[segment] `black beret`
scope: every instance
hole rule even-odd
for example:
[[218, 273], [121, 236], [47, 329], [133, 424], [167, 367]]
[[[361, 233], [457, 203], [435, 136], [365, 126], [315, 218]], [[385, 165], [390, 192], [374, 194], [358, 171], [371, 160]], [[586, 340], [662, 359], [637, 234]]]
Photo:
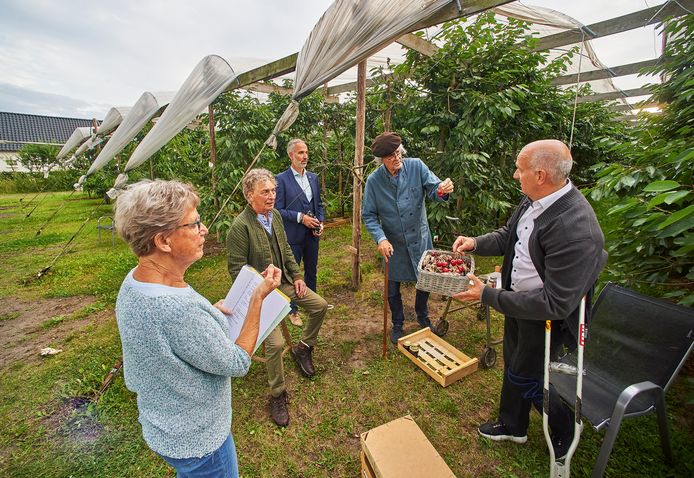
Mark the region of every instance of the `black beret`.
[[375, 157], [386, 157], [392, 154], [402, 143], [400, 136], [391, 132], [384, 132], [375, 138], [371, 146], [372, 152]]

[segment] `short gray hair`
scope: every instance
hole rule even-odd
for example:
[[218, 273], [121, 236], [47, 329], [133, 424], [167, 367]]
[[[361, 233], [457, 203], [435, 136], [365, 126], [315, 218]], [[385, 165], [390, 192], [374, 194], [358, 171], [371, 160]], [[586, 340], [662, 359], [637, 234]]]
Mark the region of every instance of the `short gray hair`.
[[266, 180], [270, 180], [276, 185], [276, 181], [274, 176], [269, 170], [262, 168], [254, 168], [249, 171], [244, 177], [242, 181], [243, 189], [243, 193], [247, 200], [249, 199], [249, 193], [254, 191], [256, 184], [262, 181]]
[[171, 233], [176, 229], [190, 208], [195, 208], [199, 205], [200, 200], [192, 185], [176, 181], [154, 180], [142, 180], [127, 187], [118, 197], [114, 207], [115, 211], [114, 221], [117, 232], [129, 245], [136, 256], [140, 257], [149, 255], [155, 250], [154, 239], [158, 233]]
[[[405, 148], [401, 143], [396, 150], [400, 150], [401, 155], [404, 159], [405, 155], [406, 157], [407, 151]], [[374, 156], [374, 160], [377, 164], [381, 164], [383, 163], [383, 159], [382, 157]]]
[[573, 161], [570, 152], [568, 154], [557, 149], [543, 149], [534, 152], [530, 155], [529, 162], [530, 167], [536, 170], [542, 169], [546, 171], [552, 184], [561, 184], [565, 182], [571, 172]]
[[287, 145], [287, 153], [290, 154], [292, 153], [296, 145], [300, 143], [306, 144], [303, 140], [298, 138], [294, 138], [289, 141]]

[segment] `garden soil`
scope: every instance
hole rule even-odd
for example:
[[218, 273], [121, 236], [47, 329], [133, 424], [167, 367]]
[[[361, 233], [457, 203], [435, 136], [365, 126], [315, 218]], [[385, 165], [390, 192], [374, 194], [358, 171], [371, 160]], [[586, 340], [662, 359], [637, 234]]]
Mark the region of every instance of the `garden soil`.
[[64, 348], [63, 341], [70, 333], [83, 327], [87, 324], [95, 321], [105, 315], [113, 314], [111, 310], [91, 314], [86, 318], [71, 320], [65, 320], [49, 328], [44, 328], [43, 324], [49, 319], [69, 315], [95, 302], [95, 298], [88, 296], [77, 296], [75, 297], [43, 299], [26, 301], [11, 297], [0, 298], [0, 362], [0, 370], [18, 361], [37, 361], [41, 359], [40, 350], [46, 347], [52, 347], [58, 349]]

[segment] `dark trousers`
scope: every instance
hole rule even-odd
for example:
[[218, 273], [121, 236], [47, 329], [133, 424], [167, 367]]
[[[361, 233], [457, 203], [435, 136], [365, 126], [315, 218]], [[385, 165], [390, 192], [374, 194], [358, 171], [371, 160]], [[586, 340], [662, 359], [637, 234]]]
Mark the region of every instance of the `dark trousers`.
[[[506, 316], [504, 326], [503, 350], [505, 366], [500, 403], [500, 419], [513, 435], [522, 436], [527, 433], [530, 409], [533, 404], [541, 414], [543, 398], [545, 321], [539, 320], [521, 320]], [[549, 399], [549, 424], [553, 435], [564, 439], [573, 433], [573, 414], [567, 405], [563, 403], [555, 389], [550, 384]], [[562, 342], [557, 338], [560, 322], [553, 322], [551, 359], [555, 359]]]
[[[311, 231], [307, 229], [303, 244], [290, 244], [294, 256], [297, 264], [301, 265], [303, 259], [304, 276], [304, 280], [308, 288], [317, 293], [317, 268], [319, 244], [319, 239], [314, 236]], [[295, 313], [298, 310], [296, 305], [292, 300], [291, 305], [291, 313]]]
[[[388, 301], [391, 313], [393, 328], [402, 328], [404, 323], [404, 315], [402, 299], [400, 288], [401, 282], [388, 280]], [[429, 292], [422, 291], [417, 288], [415, 299], [415, 310], [418, 322], [423, 328], [431, 325], [428, 315], [428, 304]]]

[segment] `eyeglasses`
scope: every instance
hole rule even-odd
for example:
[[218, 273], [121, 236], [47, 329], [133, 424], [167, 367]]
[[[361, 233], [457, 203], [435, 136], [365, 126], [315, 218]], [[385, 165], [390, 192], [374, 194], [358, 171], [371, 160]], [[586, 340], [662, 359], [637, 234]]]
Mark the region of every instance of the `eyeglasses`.
[[180, 225], [176, 227], [176, 229], [186, 227], [191, 227], [195, 226], [196, 229], [199, 234], [201, 227], [202, 223], [200, 218], [199, 217], [196, 221], [189, 223]]
[[400, 149], [396, 149], [394, 152], [384, 158], [384, 159], [393, 160], [397, 158], [402, 156], [402, 153]]

